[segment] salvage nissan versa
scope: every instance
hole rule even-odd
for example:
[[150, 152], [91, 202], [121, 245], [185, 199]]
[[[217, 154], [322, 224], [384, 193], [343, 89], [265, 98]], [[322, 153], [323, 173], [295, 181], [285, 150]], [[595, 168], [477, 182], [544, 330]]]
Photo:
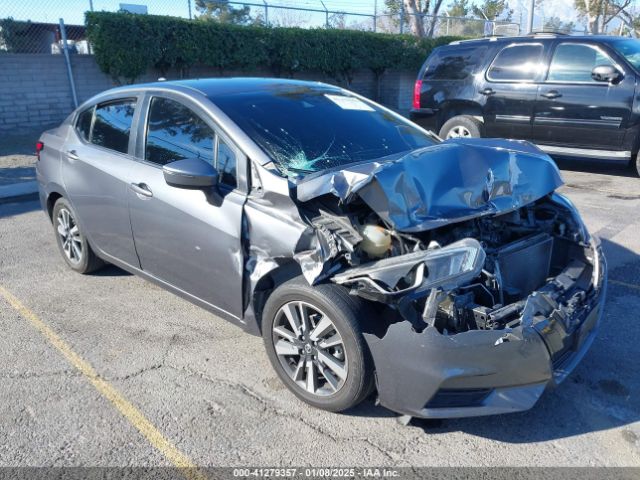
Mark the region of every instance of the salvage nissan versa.
[[306, 403], [332, 411], [347, 410], [376, 390], [381, 404], [405, 415], [423, 417], [457, 417], [512, 412], [532, 408], [547, 386], [563, 381], [590, 347], [602, 312], [607, 272], [599, 244], [587, 231], [575, 207], [555, 190], [563, 184], [551, 158], [527, 142], [460, 138], [443, 141], [391, 111], [346, 90], [319, 83], [274, 79], [220, 79], [166, 82], [113, 89], [86, 101], [57, 128], [43, 134], [38, 144], [37, 172], [42, 205], [52, 222], [60, 253], [71, 268], [84, 274], [110, 263], [139, 275], [263, 337], [269, 359], [285, 385]]

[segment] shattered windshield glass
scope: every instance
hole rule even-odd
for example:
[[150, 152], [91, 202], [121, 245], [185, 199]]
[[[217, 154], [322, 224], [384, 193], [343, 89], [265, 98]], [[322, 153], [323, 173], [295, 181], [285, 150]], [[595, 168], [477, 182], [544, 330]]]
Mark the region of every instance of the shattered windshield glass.
[[353, 163], [381, 158], [435, 144], [433, 138], [413, 126], [367, 102], [333, 89], [317, 87], [279, 85], [267, 90], [231, 94], [214, 98], [214, 102], [271, 157], [284, 175], [291, 177], [300, 177], [307, 174]]

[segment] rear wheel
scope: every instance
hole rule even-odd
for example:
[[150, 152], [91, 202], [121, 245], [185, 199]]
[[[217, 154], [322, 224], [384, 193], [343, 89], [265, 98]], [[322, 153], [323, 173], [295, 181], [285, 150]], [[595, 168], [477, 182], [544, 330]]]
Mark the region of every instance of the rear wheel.
[[640, 152], [638, 152], [635, 157], [631, 157], [633, 158], [629, 161], [629, 166], [632, 171], [638, 176], [640, 176]]
[[91, 248], [86, 238], [83, 234], [77, 221], [76, 214], [66, 199], [60, 198], [55, 203], [52, 214], [52, 219], [58, 247], [66, 263], [74, 270], [80, 273], [90, 273], [106, 265], [101, 259], [97, 257]]
[[439, 136], [444, 139], [457, 138], [481, 138], [481, 125], [479, 121], [470, 116], [464, 115], [460, 115], [452, 118], [445, 122], [440, 131]]
[[373, 388], [373, 364], [359, 325], [360, 318], [371, 318], [367, 306], [361, 299], [349, 295], [343, 287], [331, 284], [323, 284], [310, 287], [303, 278], [299, 277], [279, 286], [269, 298], [264, 308], [262, 324], [263, 337], [268, 356], [275, 370], [285, 385], [297, 396], [313, 406], [334, 412], [343, 411], [356, 405], [369, 395]]

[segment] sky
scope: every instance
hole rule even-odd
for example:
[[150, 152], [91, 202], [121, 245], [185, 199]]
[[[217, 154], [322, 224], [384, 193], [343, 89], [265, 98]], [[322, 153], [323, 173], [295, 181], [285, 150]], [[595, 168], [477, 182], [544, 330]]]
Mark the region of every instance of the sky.
[[[150, 14], [162, 14], [189, 17], [189, 1], [191, 1], [192, 13], [196, 13], [193, 6], [196, 0], [27, 0], [0, 0], [0, 18], [11, 16], [16, 19], [57, 23], [61, 16], [67, 24], [83, 24], [83, 13], [88, 10], [92, 1], [94, 10], [116, 11], [121, 3], [125, 3], [146, 5]], [[323, 10], [323, 2], [327, 9], [373, 15], [377, 5], [378, 13], [384, 9], [384, 0], [266, 0], [269, 4], [301, 7]], [[544, 19], [554, 15], [565, 21], [579, 22], [573, 6], [573, 0], [544, 0], [543, 5], [536, 10], [535, 26], [541, 26]], [[269, 21], [279, 20], [289, 23], [300, 23], [307, 26], [318, 26], [324, 22], [324, 14], [278, 9], [273, 6], [269, 8]], [[522, 21], [521, 26], [526, 27], [530, 0], [510, 0], [510, 5], [514, 10], [514, 21]], [[365, 23], [369, 21], [366, 17], [355, 16], [347, 16], [348, 23], [355, 22]], [[253, 12], [264, 12], [264, 7], [252, 7]], [[264, 0], [247, 0], [253, 3], [262, 4]], [[453, 0], [445, 0], [443, 11], [449, 3]]]

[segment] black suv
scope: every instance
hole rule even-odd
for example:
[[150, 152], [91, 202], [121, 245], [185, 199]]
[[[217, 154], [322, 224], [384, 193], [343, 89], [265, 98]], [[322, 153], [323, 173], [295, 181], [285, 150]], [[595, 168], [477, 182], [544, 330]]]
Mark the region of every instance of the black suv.
[[608, 159], [628, 162], [640, 175], [640, 98], [640, 41], [628, 38], [605, 36], [574, 36], [538, 34], [532, 36], [503, 38], [497, 37], [459, 41], [435, 49], [421, 68], [415, 85], [411, 117], [413, 121], [439, 134], [441, 138], [464, 137], [499, 137], [530, 140], [549, 154], [565, 157]]

